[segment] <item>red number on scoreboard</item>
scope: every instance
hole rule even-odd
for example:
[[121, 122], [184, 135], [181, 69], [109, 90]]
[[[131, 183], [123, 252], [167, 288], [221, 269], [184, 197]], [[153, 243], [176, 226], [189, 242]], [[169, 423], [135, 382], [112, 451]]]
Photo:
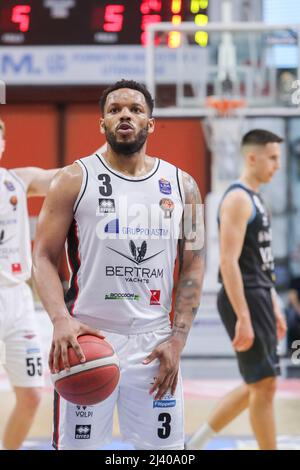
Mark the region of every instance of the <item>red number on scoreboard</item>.
[[11, 21], [19, 25], [19, 31], [23, 32], [27, 32], [29, 30], [31, 6], [27, 5], [19, 5], [12, 8], [12, 10]]
[[104, 18], [105, 22], [103, 26], [104, 31], [111, 32], [118, 32], [122, 31], [123, 25], [123, 20], [124, 6], [122, 5], [110, 5], [105, 8], [105, 14]]
[[159, 12], [160, 12], [162, 8], [162, 1], [160, 0], [143, 0], [143, 1], [140, 7], [140, 10], [142, 14], [148, 14], [152, 12], [150, 11]]
[[[161, 15], [143, 15], [141, 23], [141, 28], [143, 32], [142, 31], [141, 38], [141, 43], [144, 47], [147, 43], [147, 34], [146, 29], [148, 24], [159, 23], [162, 21]], [[159, 43], [159, 38], [156, 38], [155, 40], [155, 44], [158, 45]]]

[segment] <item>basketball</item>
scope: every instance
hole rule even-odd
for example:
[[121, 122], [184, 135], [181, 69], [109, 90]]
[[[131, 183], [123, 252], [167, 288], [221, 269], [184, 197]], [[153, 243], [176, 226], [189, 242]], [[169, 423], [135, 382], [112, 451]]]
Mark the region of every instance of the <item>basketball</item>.
[[81, 364], [73, 348], [68, 348], [68, 354], [70, 366], [70, 372], [64, 371], [62, 359], [60, 357], [59, 367], [60, 371], [56, 374], [52, 374], [52, 381], [57, 392], [66, 400], [75, 404], [86, 406], [95, 404], [103, 401], [110, 396], [115, 389], [118, 383], [120, 374], [119, 367], [119, 360], [112, 346], [106, 341], [96, 336], [88, 335], [78, 336], [78, 340], [87, 361]]

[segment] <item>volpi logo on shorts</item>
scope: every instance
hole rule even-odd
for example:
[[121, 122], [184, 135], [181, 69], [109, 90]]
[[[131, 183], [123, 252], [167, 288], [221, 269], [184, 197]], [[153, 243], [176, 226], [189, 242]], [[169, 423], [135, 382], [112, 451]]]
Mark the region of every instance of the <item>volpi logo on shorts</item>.
[[169, 219], [170, 219], [175, 206], [174, 202], [170, 199], [166, 198], [164, 198], [160, 200], [159, 204], [164, 213], [164, 218]]
[[86, 408], [91, 408], [91, 407], [76, 405], [76, 408], [75, 413], [76, 417], [83, 418], [92, 418], [93, 416], [93, 411]]
[[111, 293], [105, 295], [105, 300], [123, 300], [138, 301], [140, 300], [140, 296], [136, 294], [130, 293]]
[[162, 178], [159, 181], [159, 188], [161, 193], [166, 194], [171, 194], [172, 192], [172, 190], [170, 182]]
[[76, 425], [75, 430], [75, 439], [90, 439], [91, 431], [91, 425]]
[[160, 305], [160, 299], [161, 291], [159, 290], [150, 290], [151, 297], [150, 300], [150, 305]]
[[176, 405], [176, 400], [172, 394], [171, 393], [167, 393], [159, 400], [154, 400], [153, 403], [153, 408], [168, 408], [175, 407]]
[[102, 213], [115, 213], [115, 203], [114, 199], [101, 199], [100, 197], [99, 202], [99, 212]]
[[5, 179], [4, 184], [6, 187], [8, 191], [15, 191], [15, 189], [16, 189], [14, 185], [11, 181], [6, 180]]

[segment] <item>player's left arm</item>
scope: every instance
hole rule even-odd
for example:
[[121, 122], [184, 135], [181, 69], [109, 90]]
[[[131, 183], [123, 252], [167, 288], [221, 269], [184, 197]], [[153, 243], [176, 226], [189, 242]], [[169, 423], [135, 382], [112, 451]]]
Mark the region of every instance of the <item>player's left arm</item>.
[[283, 338], [285, 335], [287, 331], [287, 326], [285, 316], [282, 311], [281, 303], [278, 297], [278, 295], [274, 287], [273, 289], [272, 287], [271, 292], [272, 300], [274, 313], [276, 322], [277, 332], [277, 336], [279, 340]]
[[176, 388], [178, 377], [179, 364], [181, 353], [184, 347], [193, 321], [197, 313], [200, 301], [204, 272], [204, 226], [202, 204], [200, 193], [197, 185], [192, 177], [186, 173], [183, 173], [183, 183], [185, 195], [185, 204], [182, 222], [182, 233], [179, 242], [179, 255], [180, 269], [178, 285], [176, 294], [174, 320], [171, 337], [166, 341], [160, 344], [148, 357], [143, 363], [147, 364], [156, 358], [158, 358], [160, 362], [159, 374], [150, 390], [150, 393], [156, 392], [155, 399], [161, 399], [169, 389], [173, 395]]
[[35, 167], [25, 167], [23, 168], [18, 168], [14, 169], [14, 171], [18, 177], [22, 180], [25, 186], [27, 193], [27, 197], [45, 196], [48, 191], [51, 181], [59, 169], [54, 169], [46, 170], [41, 168]]

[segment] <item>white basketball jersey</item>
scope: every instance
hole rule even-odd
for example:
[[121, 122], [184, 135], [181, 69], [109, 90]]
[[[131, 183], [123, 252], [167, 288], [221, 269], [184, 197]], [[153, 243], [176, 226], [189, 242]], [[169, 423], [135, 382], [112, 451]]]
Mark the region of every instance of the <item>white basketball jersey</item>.
[[27, 204], [27, 196], [25, 187], [23, 183], [13, 171], [0, 168], [0, 286], [12, 286], [23, 282], [30, 278], [31, 270], [31, 247], [29, 223]]
[[154, 167], [148, 174], [141, 177], [129, 177], [110, 168], [101, 154], [94, 154], [77, 161], [83, 171], [82, 186], [74, 207], [74, 219], [69, 231], [67, 244], [69, 265], [72, 275], [66, 301], [72, 314], [82, 321], [86, 321], [106, 330], [122, 334], [145, 332], [169, 326], [173, 284], [173, 275], [184, 204], [182, 182], [182, 172], [174, 166], [162, 160], [153, 158]]

